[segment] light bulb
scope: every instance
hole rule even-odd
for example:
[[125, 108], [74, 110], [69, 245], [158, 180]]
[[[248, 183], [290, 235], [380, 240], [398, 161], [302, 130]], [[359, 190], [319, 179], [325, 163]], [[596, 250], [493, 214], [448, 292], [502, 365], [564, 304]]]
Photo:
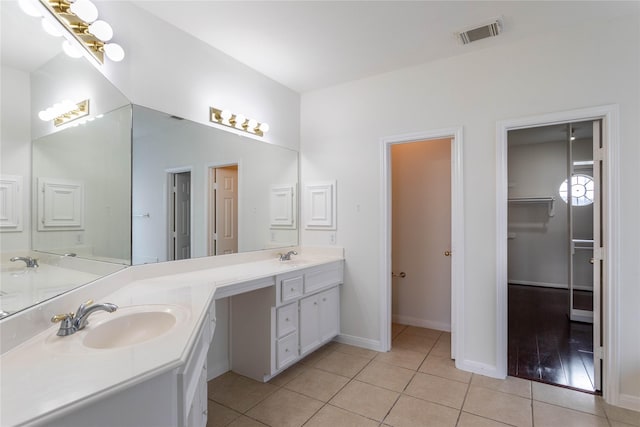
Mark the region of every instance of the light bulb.
[[236, 121], [235, 126], [237, 128], [242, 128], [245, 121], [246, 121], [246, 117], [244, 115], [240, 114], [236, 114], [235, 121]]
[[48, 19], [43, 17], [41, 21], [41, 25], [45, 32], [52, 36], [57, 37], [61, 37], [63, 34], [59, 27], [58, 27], [51, 23]]
[[94, 21], [98, 18], [98, 11], [96, 6], [89, 0], [76, 0], [75, 2], [71, 3], [70, 8], [71, 12], [73, 13], [85, 22], [90, 23]]
[[100, 40], [104, 42], [109, 41], [113, 36], [113, 30], [111, 26], [106, 21], [98, 20], [89, 25], [88, 29], [90, 33]]
[[227, 110], [222, 110], [220, 114], [222, 121], [224, 121], [228, 122], [232, 115], [231, 111]]
[[77, 48], [71, 44], [68, 40], [64, 40], [62, 44], [63, 51], [69, 56], [73, 58], [78, 58], [82, 57], [82, 52]]
[[48, 107], [44, 112], [46, 116], [47, 121], [49, 121], [55, 118], [56, 117], [54, 109], [52, 107]]
[[69, 112], [74, 110], [77, 109], [77, 104], [68, 99], [66, 99], [61, 102], [65, 112]]
[[269, 123], [261, 123], [258, 128], [259, 128], [260, 132], [261, 131], [265, 134], [269, 131], [270, 127], [268, 124]]
[[113, 43], [108, 43], [103, 46], [104, 51], [107, 57], [111, 60], [115, 62], [119, 62], [124, 59], [125, 53], [123, 49], [119, 44]]
[[256, 128], [258, 125], [257, 121], [254, 119], [249, 119], [248, 122], [247, 126], [247, 130], [254, 132]]
[[18, 2], [19, 6], [24, 13], [30, 16], [35, 17], [41, 17], [42, 15], [41, 11], [37, 7], [32, 0], [18, 0]]
[[38, 113], [38, 117], [42, 120], [45, 121], [49, 121], [48, 115], [47, 115], [46, 111], [43, 110]]
[[57, 103], [53, 105], [53, 111], [55, 115], [55, 117], [59, 116], [67, 112], [65, 111], [64, 110], [63, 106], [61, 103]]

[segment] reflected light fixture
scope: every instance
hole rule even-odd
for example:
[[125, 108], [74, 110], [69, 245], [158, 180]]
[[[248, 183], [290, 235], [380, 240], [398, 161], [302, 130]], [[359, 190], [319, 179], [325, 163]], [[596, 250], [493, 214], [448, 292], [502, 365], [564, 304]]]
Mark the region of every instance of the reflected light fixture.
[[260, 136], [262, 136], [269, 131], [269, 125], [266, 123], [259, 123], [256, 119], [248, 118], [241, 114], [235, 114], [228, 110], [223, 110], [212, 107], [210, 107], [210, 121], [212, 122]]
[[105, 56], [112, 61], [117, 62], [121, 61], [125, 56], [123, 48], [119, 44], [109, 42], [113, 36], [113, 30], [110, 24], [102, 20], [98, 20], [98, 10], [91, 0], [19, 0], [20, 7], [28, 15], [43, 18], [42, 25], [46, 32], [55, 36], [64, 36], [63, 51], [72, 57], [80, 57], [85, 53], [100, 65], [104, 64]]
[[38, 117], [44, 121], [49, 121], [53, 120], [55, 127], [59, 126], [89, 115], [89, 100], [85, 100], [78, 103], [75, 103], [69, 100], [64, 100], [59, 103], [57, 103], [45, 110], [39, 112]]

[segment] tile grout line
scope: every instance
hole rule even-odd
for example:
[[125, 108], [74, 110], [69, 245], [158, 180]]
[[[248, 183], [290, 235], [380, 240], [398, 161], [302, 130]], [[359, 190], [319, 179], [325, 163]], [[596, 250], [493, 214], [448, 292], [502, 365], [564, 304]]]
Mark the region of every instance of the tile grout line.
[[465, 392], [465, 395], [461, 404], [461, 405], [456, 421], [456, 426], [459, 424], [460, 420], [463, 410], [465, 404], [470, 390], [471, 384], [473, 380], [473, 375], [475, 374], [472, 374], [467, 385], [467, 388]]

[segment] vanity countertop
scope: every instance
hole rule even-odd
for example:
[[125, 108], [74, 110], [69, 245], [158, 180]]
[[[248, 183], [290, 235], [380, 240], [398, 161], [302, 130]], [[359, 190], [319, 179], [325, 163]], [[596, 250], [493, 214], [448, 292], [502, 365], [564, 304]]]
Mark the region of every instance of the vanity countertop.
[[177, 274], [166, 274], [167, 264], [157, 266], [161, 275], [154, 275], [154, 266], [144, 265], [144, 273], [95, 302], [111, 302], [122, 308], [131, 306], [161, 304], [179, 306], [187, 313], [185, 319], [161, 337], [134, 345], [110, 349], [93, 349], [82, 345], [83, 336], [91, 327], [91, 323], [97, 324], [111, 314], [99, 311], [90, 317], [91, 322], [85, 329], [67, 337], [56, 337], [57, 325], [53, 325], [0, 356], [1, 390], [0, 425], [25, 425], [40, 424], [183, 365], [190, 352], [212, 300], [230, 296], [273, 284], [269, 278], [279, 274], [343, 260], [343, 256], [330, 251], [326, 253], [311, 251], [289, 261], [281, 262], [273, 258], [181, 272]]

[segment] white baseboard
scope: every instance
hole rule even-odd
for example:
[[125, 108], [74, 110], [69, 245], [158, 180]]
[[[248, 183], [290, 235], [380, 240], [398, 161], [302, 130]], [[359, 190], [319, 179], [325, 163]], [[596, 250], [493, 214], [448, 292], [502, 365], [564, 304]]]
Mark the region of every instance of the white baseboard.
[[386, 351], [382, 347], [380, 340], [374, 340], [355, 336], [344, 334], [340, 334], [333, 340], [341, 343], [355, 346], [372, 350], [379, 351]]
[[640, 411], [640, 396], [634, 396], [626, 394], [620, 394], [615, 405], [623, 408], [635, 411]]
[[[568, 285], [560, 283], [553, 283], [541, 282], [518, 280], [513, 280], [509, 279], [508, 282], [509, 284], [522, 285], [551, 288], [564, 289], [568, 289]], [[590, 291], [594, 290], [592, 286], [582, 285], [574, 285], [574, 290]]]
[[498, 370], [496, 366], [468, 360], [460, 360], [456, 359], [455, 364], [456, 368], [462, 370], [485, 376], [494, 378], [503, 379], [505, 378]]
[[443, 331], [451, 332], [451, 324], [442, 322], [434, 321], [426, 319], [422, 319], [408, 316], [398, 315], [393, 314], [392, 317], [392, 321], [395, 323], [426, 328]]

